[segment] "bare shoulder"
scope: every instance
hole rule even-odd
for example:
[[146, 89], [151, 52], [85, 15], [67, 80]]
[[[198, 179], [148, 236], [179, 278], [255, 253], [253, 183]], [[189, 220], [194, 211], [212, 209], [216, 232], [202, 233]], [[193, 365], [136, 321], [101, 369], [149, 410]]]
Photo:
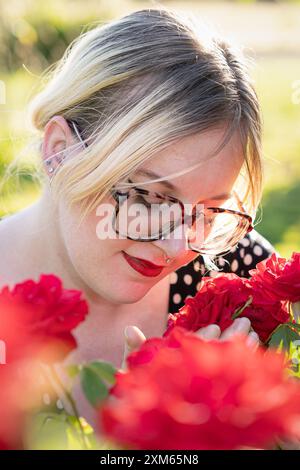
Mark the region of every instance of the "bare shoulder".
[[17, 219], [18, 219], [17, 215], [6, 216], [0, 220], [0, 288], [6, 285], [10, 285], [18, 282], [16, 277], [20, 263], [22, 258], [19, 240], [20, 234], [18, 228]]

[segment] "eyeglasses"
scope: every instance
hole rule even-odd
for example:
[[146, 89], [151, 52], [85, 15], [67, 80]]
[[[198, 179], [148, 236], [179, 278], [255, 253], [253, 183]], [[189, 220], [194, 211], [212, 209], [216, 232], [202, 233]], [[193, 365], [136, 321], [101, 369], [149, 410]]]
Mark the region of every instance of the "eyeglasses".
[[117, 203], [113, 217], [113, 228], [115, 232], [126, 238], [137, 241], [150, 241], [166, 239], [179, 227], [185, 227], [187, 248], [197, 253], [209, 255], [219, 255], [229, 251], [249, 232], [253, 229], [251, 216], [243, 212], [222, 207], [205, 207], [202, 203], [193, 208], [190, 215], [186, 214], [186, 205], [176, 198], [135, 186], [124, 192], [115, 189], [110, 192]]
[[[206, 207], [202, 204], [198, 204], [187, 214], [187, 204], [183, 204], [179, 199], [157, 192], [134, 186], [123, 192], [115, 185], [111, 190], [111, 194], [116, 203], [113, 215], [112, 227], [116, 234], [129, 239], [143, 242], [167, 239], [168, 237], [175, 236], [175, 230], [180, 227], [186, 231], [184, 235], [187, 245], [187, 249], [203, 255], [220, 255], [228, 252], [249, 232], [253, 229], [252, 217], [246, 213], [238, 196], [235, 191], [226, 203], [239, 208], [239, 210], [222, 207]], [[87, 146], [76, 127], [75, 123], [71, 121], [77, 135], [84, 145]], [[128, 183], [133, 183], [129, 178]]]

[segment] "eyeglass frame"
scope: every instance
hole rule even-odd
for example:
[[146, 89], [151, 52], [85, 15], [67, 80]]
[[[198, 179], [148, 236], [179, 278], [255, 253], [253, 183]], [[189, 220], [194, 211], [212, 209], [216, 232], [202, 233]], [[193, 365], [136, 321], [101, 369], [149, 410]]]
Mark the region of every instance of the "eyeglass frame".
[[[176, 197], [145, 189], [137, 186], [133, 186], [124, 192], [116, 189], [116, 184], [111, 188], [110, 192], [117, 204], [115, 210], [115, 219], [119, 213], [120, 205], [119, 196], [124, 196], [128, 199], [130, 191], [134, 190], [137, 194], [144, 195], [151, 195], [163, 200], [179, 204], [182, 210], [182, 217], [181, 224], [184, 224], [184, 203]], [[234, 190], [233, 195], [236, 199], [242, 211], [233, 210], [220, 207], [207, 207], [206, 210], [210, 210], [214, 213], [227, 213], [235, 215], [241, 218], [241, 220], [247, 220], [249, 224], [247, 230], [243, 236], [250, 232], [254, 229], [252, 216], [246, 213], [240, 200], [236, 192]], [[66, 118], [67, 123], [72, 125], [79, 140], [83, 143], [86, 148], [89, 145], [84, 141], [78, 128], [78, 124], [76, 125], [74, 121]], [[161, 231], [159, 233], [160, 237], [152, 237], [145, 239], [135, 239], [126, 234], [126, 238], [135, 241], [145, 242], [165, 239]], [[193, 225], [198, 215], [196, 211], [196, 207], [194, 207], [191, 216], [191, 225]], [[199, 254], [207, 254], [202, 251], [196, 250], [192, 248], [188, 249]], [[217, 254], [219, 255], [225, 253], [225, 251]], [[128, 179], [129, 183], [133, 183], [129, 178]], [[170, 232], [171, 234], [177, 226]], [[119, 233], [115, 228], [115, 232]], [[232, 248], [236, 245], [235, 243]]]
[[[115, 218], [117, 218], [119, 211], [120, 205], [119, 196], [124, 196], [128, 199], [130, 197], [130, 193], [133, 189], [138, 195], [149, 195], [155, 197], [164, 201], [169, 201], [174, 203], [179, 204], [182, 210], [182, 216], [181, 220], [169, 233], [175, 230], [176, 227], [184, 223], [184, 204], [179, 199], [172, 196], [163, 194], [155, 191], [151, 191], [135, 186], [133, 186], [124, 192], [117, 190], [111, 190], [111, 193], [114, 199], [117, 203], [115, 210]], [[215, 213], [227, 213], [231, 214], [236, 215], [241, 218], [248, 221], [249, 225], [245, 234], [250, 232], [254, 228], [252, 224], [252, 217], [244, 212], [237, 211], [232, 209], [228, 209], [219, 207], [208, 207], [204, 210], [209, 210]], [[145, 238], [138, 238], [140, 239], [133, 238], [126, 234], [126, 238], [137, 241], [152, 241], [164, 239], [164, 233], [160, 230], [158, 236], [154, 236]], [[192, 213], [189, 217], [191, 225], [194, 224], [196, 219], [199, 215], [196, 210], [195, 206]], [[199, 253], [205, 254], [198, 250], [191, 249], [191, 251]], [[131, 183], [134, 183], [129, 179], [127, 180]], [[119, 233], [115, 228], [114, 230], [119, 234]]]

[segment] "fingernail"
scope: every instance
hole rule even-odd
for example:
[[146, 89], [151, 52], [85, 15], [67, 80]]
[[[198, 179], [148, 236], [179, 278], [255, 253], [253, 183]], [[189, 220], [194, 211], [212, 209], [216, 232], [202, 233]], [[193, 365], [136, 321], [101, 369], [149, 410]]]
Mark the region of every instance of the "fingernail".
[[243, 317], [235, 320], [234, 329], [238, 331], [243, 330], [249, 326], [250, 326], [250, 322], [248, 318], [244, 317]]
[[201, 336], [206, 337], [206, 336], [210, 337], [211, 335], [216, 336], [218, 336], [220, 333], [220, 328], [219, 326], [215, 324], [212, 324], [205, 327], [203, 333], [202, 331]]
[[212, 325], [208, 325], [207, 328], [209, 332], [213, 332], [218, 333], [220, 331], [220, 327], [219, 326], [215, 324], [210, 324]]
[[132, 327], [130, 326], [126, 326], [125, 331], [124, 329], [124, 334], [126, 339], [128, 342], [132, 341], [133, 337], [132, 339]]

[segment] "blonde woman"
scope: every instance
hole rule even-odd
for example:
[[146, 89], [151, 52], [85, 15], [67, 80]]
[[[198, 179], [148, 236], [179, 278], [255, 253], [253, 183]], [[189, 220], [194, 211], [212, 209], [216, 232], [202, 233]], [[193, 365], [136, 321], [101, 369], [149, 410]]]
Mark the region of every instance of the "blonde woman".
[[[261, 118], [257, 97], [241, 54], [223, 40], [205, 35], [193, 22], [168, 9], [155, 8], [137, 11], [86, 32], [73, 42], [50, 75], [45, 87], [32, 101], [29, 108], [29, 118], [38, 135], [44, 186], [41, 198], [26, 209], [3, 219], [0, 224], [0, 285], [14, 284], [28, 278], [38, 279], [41, 273], [54, 273], [62, 278], [65, 288], [82, 289], [90, 307], [90, 315], [76, 330], [78, 348], [67, 360], [78, 362], [101, 358], [121, 367], [125, 356], [147, 337], [163, 335], [168, 312], [178, 310], [187, 295], [195, 295], [207, 261], [216, 255], [227, 252], [219, 261], [220, 269], [226, 269], [226, 259], [230, 261], [229, 269], [246, 276], [249, 269], [272, 252], [272, 246], [252, 229], [261, 194], [262, 179], [261, 158]], [[155, 205], [151, 218], [155, 228], [143, 227], [143, 234], [132, 225], [120, 230], [122, 217], [128, 214], [125, 203], [131, 204], [139, 202], [148, 215], [149, 206]], [[207, 338], [232, 338], [237, 330], [249, 335], [248, 342], [256, 347], [258, 340], [248, 319], [242, 318], [221, 334], [216, 324], [195, 333]], [[195, 215], [184, 236], [166, 236], [181, 230], [180, 216], [174, 215], [168, 232], [155, 211], [162, 204], [169, 208], [171, 204]], [[102, 207], [113, 209], [111, 215], [115, 235], [103, 237]], [[94, 416], [78, 389], [80, 412], [92, 422]], [[203, 228], [207, 230], [201, 238], [195, 227]], [[126, 336], [124, 353], [124, 331]]]

